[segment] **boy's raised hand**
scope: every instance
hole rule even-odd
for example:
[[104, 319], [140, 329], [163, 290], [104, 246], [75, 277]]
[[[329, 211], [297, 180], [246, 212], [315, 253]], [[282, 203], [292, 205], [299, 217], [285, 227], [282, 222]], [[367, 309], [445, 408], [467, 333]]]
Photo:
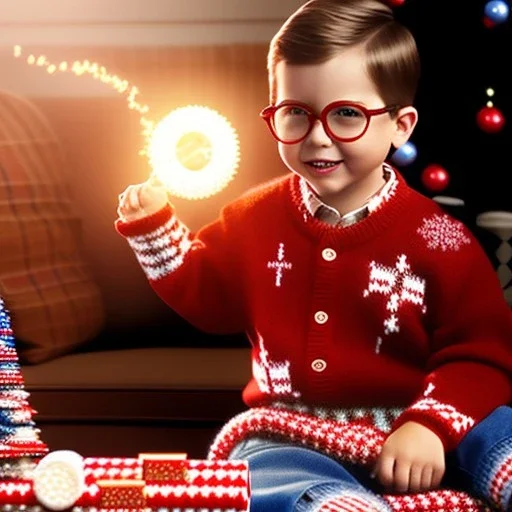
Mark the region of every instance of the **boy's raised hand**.
[[146, 182], [128, 186], [119, 196], [119, 201], [117, 211], [119, 217], [123, 222], [128, 222], [142, 218], [151, 215], [164, 207], [168, 202], [168, 197], [167, 190], [158, 178], [152, 175]]
[[384, 444], [373, 473], [381, 484], [386, 488], [398, 492], [424, 492], [438, 487], [445, 472], [445, 454], [442, 442], [434, 432], [420, 424], [412, 421], [405, 423], [389, 436]]

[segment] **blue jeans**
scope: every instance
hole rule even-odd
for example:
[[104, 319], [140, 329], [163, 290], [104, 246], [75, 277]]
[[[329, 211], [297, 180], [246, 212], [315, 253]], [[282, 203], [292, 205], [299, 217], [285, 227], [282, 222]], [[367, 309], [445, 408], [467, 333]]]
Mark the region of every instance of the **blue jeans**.
[[[251, 489], [251, 503], [250, 512], [310, 512], [324, 499], [347, 492], [361, 496], [370, 501], [376, 510], [391, 511], [389, 505], [378, 496], [384, 490], [360, 467], [340, 463], [327, 456], [307, 448], [260, 438], [250, 438], [240, 443], [230, 454], [230, 459], [243, 459], [249, 462]], [[499, 503], [504, 510], [511, 510], [512, 480], [500, 487], [501, 491], [497, 497], [491, 492], [492, 482], [504, 461], [512, 456], [512, 407], [500, 407], [469, 432], [463, 439], [455, 451], [447, 455], [445, 476], [443, 487], [456, 488], [495, 504]]]
[[[503, 406], [498, 408], [469, 432], [462, 440], [457, 449], [447, 457], [447, 466], [451, 471], [447, 472], [447, 484], [460, 488], [507, 511], [512, 511], [512, 407]], [[508, 468], [508, 480], [499, 481], [500, 468], [503, 472], [504, 467]]]

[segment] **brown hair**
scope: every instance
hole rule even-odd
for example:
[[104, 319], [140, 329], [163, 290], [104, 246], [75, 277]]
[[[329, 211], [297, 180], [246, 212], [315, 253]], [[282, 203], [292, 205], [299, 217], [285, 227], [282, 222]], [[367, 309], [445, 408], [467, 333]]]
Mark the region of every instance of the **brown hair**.
[[319, 64], [329, 60], [345, 48], [362, 44], [367, 58], [366, 66], [368, 73], [386, 104], [404, 106], [413, 104], [420, 73], [419, 55], [415, 41], [409, 30], [394, 19], [392, 9], [379, 0], [310, 0], [289, 17], [271, 41], [268, 56], [268, 63], [270, 98], [271, 103], [275, 103], [276, 95], [275, 70], [280, 60], [293, 65], [304, 65]]

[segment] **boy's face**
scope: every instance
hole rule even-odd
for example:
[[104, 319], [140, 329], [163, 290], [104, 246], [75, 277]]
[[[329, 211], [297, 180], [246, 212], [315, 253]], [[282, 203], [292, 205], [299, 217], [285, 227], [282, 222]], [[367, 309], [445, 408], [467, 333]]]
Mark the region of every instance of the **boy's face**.
[[[316, 121], [311, 131], [303, 141], [293, 144], [278, 143], [280, 157], [292, 171], [305, 178], [323, 201], [339, 210], [342, 214], [360, 206], [384, 184], [382, 166], [392, 145], [397, 147], [406, 141], [416, 121], [415, 109], [409, 108], [414, 111], [410, 131], [405, 135], [400, 115], [392, 118], [388, 113], [372, 116], [367, 129], [362, 137], [352, 142], [341, 142], [328, 136], [320, 120]], [[280, 61], [276, 68], [276, 105], [289, 101], [307, 104], [314, 113], [319, 115], [326, 105], [339, 100], [355, 102], [368, 109], [378, 109], [386, 106], [369, 76], [365, 72], [363, 51], [358, 47], [351, 47], [325, 63], [312, 65], [291, 65]], [[340, 113], [346, 118], [355, 116], [350, 109]], [[334, 123], [338, 113], [334, 113]]]

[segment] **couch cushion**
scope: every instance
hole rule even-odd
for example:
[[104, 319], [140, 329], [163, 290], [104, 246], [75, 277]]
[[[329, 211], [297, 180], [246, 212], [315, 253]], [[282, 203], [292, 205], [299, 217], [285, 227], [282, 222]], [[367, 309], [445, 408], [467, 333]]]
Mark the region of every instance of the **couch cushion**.
[[[116, 425], [137, 431], [140, 426], [149, 425], [157, 432], [169, 428], [191, 428], [208, 429], [210, 434], [231, 417], [246, 409], [241, 392], [250, 375], [249, 349], [217, 348], [204, 349], [190, 348], [149, 348], [87, 353], [67, 355], [38, 365], [22, 366], [26, 389], [30, 394], [30, 403], [37, 413], [35, 417], [37, 423], [42, 429], [43, 439], [52, 446], [66, 447], [61, 427], [54, 432], [57, 425], [74, 425], [66, 441], [71, 446], [78, 446], [75, 437], [77, 427], [90, 426], [90, 431], [96, 434], [98, 425]], [[88, 446], [86, 453], [93, 453], [99, 447]]]
[[4, 91], [0, 91], [0, 292], [11, 314], [20, 360], [29, 363], [38, 363], [69, 352], [96, 335], [104, 325], [104, 309], [100, 292], [90, 273], [81, 250], [81, 221], [75, 211], [64, 178], [64, 161], [62, 149], [48, 122], [35, 106], [25, 99]]
[[214, 389], [241, 390], [248, 381], [250, 374], [250, 348], [134, 348], [130, 349], [71, 354], [37, 365], [24, 366], [22, 370], [26, 386], [30, 391], [39, 390], [142, 390], [207, 390]]

